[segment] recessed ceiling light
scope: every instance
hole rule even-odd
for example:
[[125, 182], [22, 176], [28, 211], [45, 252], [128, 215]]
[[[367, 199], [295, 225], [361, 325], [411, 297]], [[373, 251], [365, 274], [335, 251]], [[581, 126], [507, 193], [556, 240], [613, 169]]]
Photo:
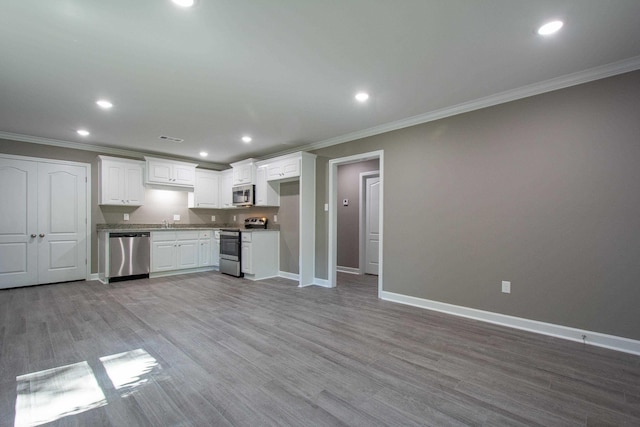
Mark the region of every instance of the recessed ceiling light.
[[369, 98], [369, 94], [364, 92], [360, 92], [355, 95], [355, 99], [360, 102], [364, 102], [368, 100]]
[[538, 35], [544, 35], [544, 36], [553, 34], [560, 30], [564, 24], [563, 21], [557, 20], [546, 23], [537, 30]]
[[174, 4], [175, 4], [182, 7], [191, 7], [195, 4], [195, 0], [172, 0]]
[[199, 153], [201, 157], [207, 157], [208, 155], [208, 153], [204, 151], [202, 151]]
[[253, 139], [249, 136], [243, 136], [242, 139], [242, 141], [246, 143], [250, 143], [252, 140]]
[[109, 109], [113, 107], [113, 105], [110, 101], [102, 99], [99, 100], [95, 103], [100, 107], [104, 109]]
[[77, 133], [82, 136], [85, 137], [91, 134], [90, 133], [90, 132], [84, 129], [80, 129], [76, 131], [78, 132]]

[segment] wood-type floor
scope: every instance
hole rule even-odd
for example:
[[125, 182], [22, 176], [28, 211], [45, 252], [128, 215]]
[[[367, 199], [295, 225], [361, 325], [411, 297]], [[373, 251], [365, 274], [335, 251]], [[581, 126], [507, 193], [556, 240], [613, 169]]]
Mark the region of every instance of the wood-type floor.
[[215, 273], [202, 273], [105, 285], [95, 282], [77, 282], [0, 291], [0, 426], [36, 424], [74, 426], [266, 426], [275, 425], [318, 426], [331, 425], [374, 426], [525, 425], [564, 426], [640, 425], [640, 357], [378, 300], [375, 277], [340, 275], [337, 289], [297, 288], [292, 280], [278, 279], [252, 282]]

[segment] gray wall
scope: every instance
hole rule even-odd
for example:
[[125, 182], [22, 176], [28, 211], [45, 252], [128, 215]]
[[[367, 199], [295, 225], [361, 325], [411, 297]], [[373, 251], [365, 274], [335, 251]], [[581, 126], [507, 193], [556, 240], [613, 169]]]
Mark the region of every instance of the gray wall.
[[[640, 119], [640, 72], [638, 71], [315, 151], [318, 156], [317, 255], [317, 277], [326, 278], [327, 216], [322, 207], [327, 201], [327, 160], [380, 149], [384, 150], [384, 290], [412, 296], [636, 339], [640, 339], [640, 204]], [[512, 281], [512, 294], [500, 293], [500, 280]]]
[[280, 226], [280, 271], [299, 274], [299, 226], [300, 198], [299, 181], [280, 183], [280, 205], [278, 214]]
[[[337, 186], [338, 190], [337, 199], [337, 265], [342, 267], [359, 268], [359, 231], [360, 215], [359, 211], [360, 205], [359, 197], [360, 193], [360, 173], [379, 170], [379, 160], [371, 160], [369, 161], [353, 163], [339, 166], [337, 173]], [[349, 199], [349, 206], [343, 206], [342, 200]]]

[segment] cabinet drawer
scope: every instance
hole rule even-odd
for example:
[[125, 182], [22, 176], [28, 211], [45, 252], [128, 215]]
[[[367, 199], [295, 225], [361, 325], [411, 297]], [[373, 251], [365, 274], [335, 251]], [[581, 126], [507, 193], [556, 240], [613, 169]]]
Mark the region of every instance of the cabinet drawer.
[[151, 233], [151, 238], [152, 242], [172, 241], [172, 242], [176, 240], [176, 232], [172, 231], [154, 231], [152, 232]]
[[180, 232], [176, 232], [176, 240], [197, 240], [199, 236], [199, 232], [197, 231], [178, 231]]
[[252, 242], [252, 233], [248, 232], [241, 232], [242, 242]]
[[212, 237], [212, 230], [207, 230], [205, 231], [199, 231], [198, 238], [201, 239], [208, 239]]

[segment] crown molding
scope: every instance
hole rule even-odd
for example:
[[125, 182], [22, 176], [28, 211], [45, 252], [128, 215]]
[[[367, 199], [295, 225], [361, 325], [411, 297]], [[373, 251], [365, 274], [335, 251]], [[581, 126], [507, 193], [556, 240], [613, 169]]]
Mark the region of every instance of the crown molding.
[[269, 157], [274, 157], [297, 151], [311, 151], [384, 133], [425, 123], [521, 99], [617, 75], [640, 69], [640, 55], [620, 61], [569, 74], [518, 88], [426, 113], [343, 135], [279, 152]]
[[[122, 149], [108, 146], [104, 146], [53, 139], [20, 134], [11, 133], [0, 131], [0, 139], [46, 145], [79, 150], [89, 151], [104, 154], [118, 155], [143, 159], [146, 156], [161, 156], [161, 157], [184, 161], [186, 159], [168, 156], [162, 153], [144, 152], [126, 149]], [[207, 166], [219, 170], [227, 169], [230, 167], [226, 164], [209, 162], [203, 162], [198, 159], [197, 163], [201, 166]], [[188, 160], [193, 161], [193, 159]]]

